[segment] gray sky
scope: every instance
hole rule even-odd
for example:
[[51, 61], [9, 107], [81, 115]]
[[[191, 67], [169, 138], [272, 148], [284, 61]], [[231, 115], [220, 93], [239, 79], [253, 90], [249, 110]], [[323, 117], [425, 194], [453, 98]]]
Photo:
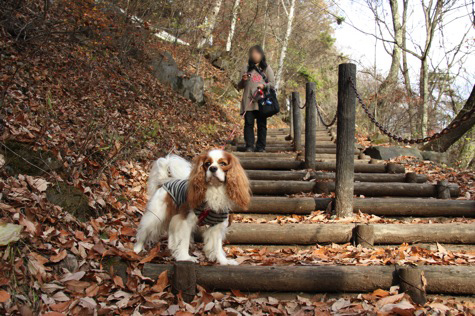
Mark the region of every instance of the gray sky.
[[[337, 47], [357, 64], [359, 69], [363, 67], [373, 68], [376, 62], [378, 72], [386, 74], [389, 69], [391, 61], [390, 55], [384, 50], [383, 42], [370, 35], [365, 34], [361, 31], [379, 35], [379, 31], [375, 31], [375, 23], [374, 16], [368, 7], [366, 0], [329, 0], [330, 5], [337, 14], [345, 17], [345, 22], [337, 27], [335, 35]], [[457, 78], [455, 84], [464, 97], [468, 97], [475, 81], [475, 53], [474, 48], [475, 30], [468, 15], [472, 9], [470, 5], [464, 6], [468, 0], [458, 0], [456, 4], [457, 8], [445, 15], [444, 37], [440, 37], [440, 33], [437, 29], [430, 56], [430, 64], [439, 65], [444, 70], [448, 56], [449, 60], [453, 54], [447, 54], [446, 51], [456, 46], [461, 40], [467, 30], [469, 31], [462, 49], [465, 52], [472, 52], [466, 57], [457, 66], [453, 67], [453, 73], [457, 73], [461, 69], [460, 74]], [[425, 39], [425, 28], [424, 19], [421, 7], [421, 0], [410, 0], [408, 19], [408, 42], [423, 44]], [[408, 59], [413, 87], [417, 92], [418, 75], [420, 64], [418, 59], [408, 53]], [[388, 26], [392, 28], [389, 5], [387, 0], [378, 0], [384, 3], [384, 9], [388, 16], [383, 19], [387, 21]], [[383, 30], [383, 38], [391, 39], [388, 32]], [[407, 47], [419, 52], [418, 47], [411, 44]], [[385, 44], [390, 52], [392, 48], [390, 44]], [[399, 7], [402, 14], [402, 0]]]

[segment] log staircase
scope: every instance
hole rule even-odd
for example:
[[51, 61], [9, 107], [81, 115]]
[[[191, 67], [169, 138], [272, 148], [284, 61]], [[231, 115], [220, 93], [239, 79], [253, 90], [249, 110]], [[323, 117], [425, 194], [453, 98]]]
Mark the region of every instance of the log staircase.
[[[331, 194], [335, 189], [335, 133], [324, 128], [317, 128], [316, 170], [303, 170], [303, 155], [292, 151], [293, 147], [289, 137], [289, 129], [269, 129], [268, 134], [268, 145], [266, 153], [253, 153], [241, 152], [242, 139], [238, 139], [235, 146], [230, 147], [240, 159], [250, 178], [253, 196], [249, 211], [234, 214], [239, 220], [229, 227], [226, 249], [242, 249], [243, 254], [273, 251], [298, 251], [307, 247], [318, 250], [318, 245], [351, 243], [358, 247], [380, 247], [389, 252], [396, 252], [402, 244], [435, 250], [435, 256], [445, 256], [451, 251], [463, 253], [475, 250], [475, 224], [456, 222], [451, 219], [463, 217], [470, 218], [475, 217], [475, 201], [457, 200], [459, 189], [455, 184], [430, 184], [426, 175], [405, 172], [404, 166], [370, 159], [355, 147], [355, 187], [354, 212], [379, 216], [385, 219], [394, 219], [394, 223], [377, 222], [340, 221], [333, 216], [327, 215], [327, 221], [304, 223], [279, 222], [279, 218], [297, 216], [310, 216], [319, 210], [321, 216], [332, 213], [334, 199]], [[394, 284], [399, 284], [402, 290], [406, 290], [414, 300], [422, 303], [426, 293], [461, 295], [475, 295], [475, 267], [471, 265], [420, 265], [417, 269], [402, 265], [370, 265], [359, 265], [356, 258], [354, 264], [341, 265], [333, 263], [331, 256], [325, 263], [308, 261], [301, 265], [267, 265], [263, 263], [246, 264], [245, 260], [238, 266], [193, 266], [196, 283], [210, 290], [237, 290], [253, 292], [359, 293], [373, 291], [379, 288], [387, 289]], [[143, 274], [154, 279], [164, 270], [177, 271], [177, 263], [170, 265], [145, 263]], [[425, 223], [412, 223], [421, 218], [427, 219]], [[421, 282], [425, 277], [427, 288]]]

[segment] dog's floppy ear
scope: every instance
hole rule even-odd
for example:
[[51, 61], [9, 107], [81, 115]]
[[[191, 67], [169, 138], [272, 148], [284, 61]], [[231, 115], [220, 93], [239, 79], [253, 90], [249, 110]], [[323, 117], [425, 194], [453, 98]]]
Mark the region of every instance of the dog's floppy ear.
[[228, 197], [240, 208], [243, 210], [247, 210], [248, 209], [251, 197], [249, 181], [247, 175], [244, 170], [240, 163], [238, 158], [232, 154], [226, 152], [228, 162], [226, 178], [226, 189]]
[[203, 165], [207, 158], [207, 154], [202, 154], [194, 158], [192, 164], [192, 169], [190, 174], [187, 195], [187, 201], [190, 207], [194, 209], [199, 207], [203, 202], [205, 197], [206, 191], [205, 171]]

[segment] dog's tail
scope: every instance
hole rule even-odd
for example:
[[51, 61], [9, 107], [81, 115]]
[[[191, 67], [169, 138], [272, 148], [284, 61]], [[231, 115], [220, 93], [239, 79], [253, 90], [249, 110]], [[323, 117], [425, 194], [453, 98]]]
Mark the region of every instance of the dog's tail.
[[152, 166], [150, 173], [149, 179], [147, 185], [147, 193], [149, 198], [154, 194], [159, 187], [168, 181], [172, 179], [186, 179], [189, 177], [191, 170], [191, 166], [190, 162], [179, 156], [174, 154], [170, 154], [165, 157], [160, 158], [155, 161]]

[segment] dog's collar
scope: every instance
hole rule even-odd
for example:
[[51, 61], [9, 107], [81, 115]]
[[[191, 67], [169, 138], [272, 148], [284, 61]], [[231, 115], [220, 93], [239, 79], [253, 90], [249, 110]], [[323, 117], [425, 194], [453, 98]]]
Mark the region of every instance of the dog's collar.
[[194, 210], [195, 215], [198, 217], [198, 225], [201, 226], [207, 225], [212, 226], [219, 224], [227, 220], [229, 215], [229, 210], [225, 210], [221, 212], [217, 212], [205, 207], [203, 206], [198, 208]]

